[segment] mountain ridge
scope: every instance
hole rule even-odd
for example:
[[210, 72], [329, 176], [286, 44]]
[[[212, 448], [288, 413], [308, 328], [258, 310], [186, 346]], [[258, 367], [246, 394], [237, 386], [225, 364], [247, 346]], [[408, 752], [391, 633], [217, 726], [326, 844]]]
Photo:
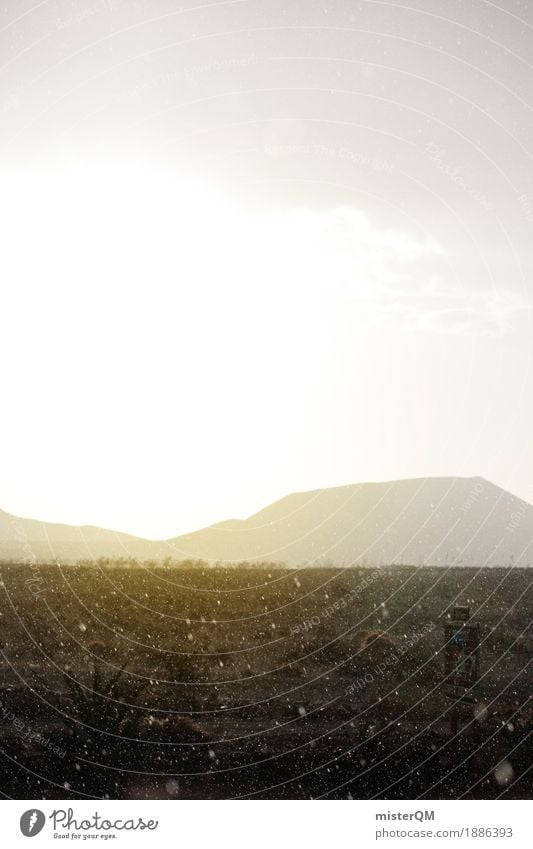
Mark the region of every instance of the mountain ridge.
[[170, 539], [152, 540], [91, 525], [72, 525], [22, 518], [0, 510], [0, 560], [34, 562], [131, 558], [137, 560], [206, 560], [211, 562], [270, 561], [292, 565], [327, 563], [346, 566], [355, 563], [379, 564], [490, 565], [512, 562], [516, 565], [529, 565], [533, 560], [533, 506], [481, 477], [436, 477], [353, 484], [297, 492], [284, 496], [244, 519], [229, 519]]

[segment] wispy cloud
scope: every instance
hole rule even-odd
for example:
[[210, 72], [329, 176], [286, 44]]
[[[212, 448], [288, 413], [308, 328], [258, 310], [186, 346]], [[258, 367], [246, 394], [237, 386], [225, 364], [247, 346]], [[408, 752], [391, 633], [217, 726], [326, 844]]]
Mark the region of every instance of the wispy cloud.
[[511, 330], [517, 317], [526, 313], [532, 309], [532, 304], [526, 297], [510, 290], [496, 290], [492, 289], [470, 290], [460, 286], [448, 284], [443, 281], [431, 281], [419, 292], [408, 292], [397, 298], [398, 293], [392, 292], [386, 293], [390, 298], [391, 316], [419, 331], [429, 333], [443, 333], [455, 335], [486, 335], [499, 336]]
[[499, 288], [480, 285], [478, 281], [459, 282], [455, 279], [444, 248], [433, 239], [416, 235], [400, 229], [381, 228], [375, 224], [360, 210], [340, 208], [329, 212], [300, 212], [292, 214], [285, 223], [292, 232], [291, 239], [302, 244], [303, 263], [317, 286], [331, 288], [349, 303], [355, 304], [364, 311], [365, 319], [385, 327], [434, 334], [473, 335], [501, 335], [511, 330], [516, 319], [532, 309], [532, 299], [506, 285]]

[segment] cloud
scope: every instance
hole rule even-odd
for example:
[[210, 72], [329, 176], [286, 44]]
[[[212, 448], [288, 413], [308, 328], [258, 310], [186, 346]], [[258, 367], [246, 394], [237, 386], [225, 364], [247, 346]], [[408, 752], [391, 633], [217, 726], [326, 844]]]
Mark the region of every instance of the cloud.
[[[344, 206], [323, 210], [300, 209], [269, 215], [250, 215], [198, 183], [129, 166], [62, 174], [2, 175], [3, 203], [0, 216], [5, 242], [2, 264], [13, 309], [21, 312], [29, 302], [35, 306], [35, 321], [40, 327], [45, 309], [48, 323], [62, 315], [60, 333], [66, 335], [65, 325], [79, 335], [80, 320], [84, 328], [123, 321], [125, 304], [132, 327], [155, 321], [161, 330], [179, 315], [181, 339], [191, 341], [196, 323], [228, 349], [237, 337], [251, 346], [259, 342], [258, 329], [276, 326], [279, 345], [281, 328], [288, 347], [299, 323], [310, 348], [317, 332], [333, 332], [331, 310], [350, 311], [357, 326], [428, 334], [503, 335], [513, 328], [517, 318], [532, 308], [527, 298], [506, 285], [491, 289], [477, 281], [457, 282], [444, 246], [419, 229], [382, 226], [362, 210]], [[85, 300], [83, 318], [74, 306], [73, 293]]]
[[472, 291], [459, 286], [449, 285], [442, 281], [435, 281], [426, 286], [421, 293], [406, 293], [401, 301], [391, 297], [391, 311], [398, 320], [416, 330], [426, 333], [442, 333], [454, 335], [481, 335], [500, 336], [505, 334], [513, 328], [516, 318], [530, 311], [532, 304], [521, 294], [508, 290], [481, 289]]
[[404, 230], [378, 227], [362, 210], [340, 208], [327, 212], [300, 211], [290, 216], [286, 222], [294, 244], [300, 243], [304, 266], [315, 285], [334, 292], [348, 304], [355, 305], [364, 319], [382, 327], [430, 334], [483, 335], [499, 336], [511, 330], [517, 317], [531, 311], [532, 303], [526, 296], [507, 287], [496, 288], [481, 285], [475, 280], [468, 284], [456, 281], [444, 248], [432, 238], [422, 238]]

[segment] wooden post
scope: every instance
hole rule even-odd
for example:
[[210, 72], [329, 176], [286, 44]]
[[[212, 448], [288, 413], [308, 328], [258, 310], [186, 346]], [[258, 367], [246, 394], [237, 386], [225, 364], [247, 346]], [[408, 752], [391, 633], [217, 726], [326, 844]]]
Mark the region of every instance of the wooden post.
[[461, 707], [464, 702], [473, 703], [477, 701], [476, 696], [470, 692], [480, 678], [480, 624], [470, 622], [470, 608], [466, 606], [457, 606], [451, 609], [450, 617], [444, 624], [444, 639], [445, 643], [444, 656], [445, 666], [444, 670], [446, 694], [453, 702], [450, 712], [450, 727], [452, 735], [459, 734]]

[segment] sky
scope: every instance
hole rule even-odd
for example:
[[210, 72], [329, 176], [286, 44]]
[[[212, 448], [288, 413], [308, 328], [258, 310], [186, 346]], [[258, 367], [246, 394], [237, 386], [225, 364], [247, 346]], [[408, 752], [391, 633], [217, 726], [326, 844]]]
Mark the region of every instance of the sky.
[[168, 0], [11, 0], [0, 7], [0, 347], [2, 378], [0, 509], [45, 520], [105, 526], [153, 538], [171, 537], [230, 517], [244, 517], [290, 492], [359, 482], [440, 475], [485, 477], [533, 503], [533, 297], [531, 277], [533, 247], [531, 4], [509, 0], [308, 3], [301, 0], [179, 3]]

